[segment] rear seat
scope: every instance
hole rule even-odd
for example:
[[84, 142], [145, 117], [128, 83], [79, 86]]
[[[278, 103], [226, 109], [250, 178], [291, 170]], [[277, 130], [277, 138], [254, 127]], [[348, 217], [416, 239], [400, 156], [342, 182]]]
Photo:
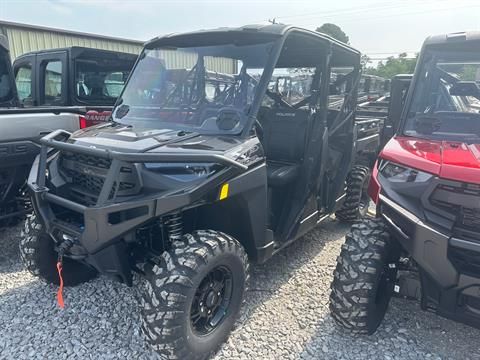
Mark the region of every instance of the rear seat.
[[300, 175], [300, 166], [303, 158], [308, 119], [308, 111], [300, 109], [296, 110], [288, 109], [264, 109], [259, 117], [261, 123], [264, 131], [264, 137], [262, 142], [264, 146], [267, 159], [267, 173], [269, 186], [279, 187], [287, 185], [293, 182]]

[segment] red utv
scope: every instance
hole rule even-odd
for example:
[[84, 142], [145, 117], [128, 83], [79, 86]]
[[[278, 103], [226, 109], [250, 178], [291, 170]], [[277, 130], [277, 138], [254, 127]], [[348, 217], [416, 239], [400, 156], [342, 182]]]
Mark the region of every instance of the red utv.
[[333, 280], [330, 307], [334, 319], [344, 327], [358, 333], [373, 333], [382, 321], [392, 294], [420, 299], [422, 309], [433, 311], [443, 316], [475, 326], [480, 327], [480, 59], [480, 31], [429, 37], [424, 44], [396, 134], [387, 144], [379, 156], [369, 187], [369, 195], [376, 204], [377, 218], [366, 218], [352, 227], [341, 250]]

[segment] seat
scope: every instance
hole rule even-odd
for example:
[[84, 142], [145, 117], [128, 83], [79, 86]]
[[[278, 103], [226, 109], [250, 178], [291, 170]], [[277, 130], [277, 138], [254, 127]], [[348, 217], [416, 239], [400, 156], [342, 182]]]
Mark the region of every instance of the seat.
[[308, 119], [308, 112], [301, 109], [270, 109], [262, 111], [260, 121], [264, 131], [264, 135], [263, 144], [267, 160], [267, 177], [269, 186], [278, 187], [286, 186], [294, 181], [300, 175], [300, 165], [304, 154], [307, 125]]
[[294, 181], [298, 177], [299, 173], [299, 165], [293, 164], [284, 164], [280, 163], [268, 162], [267, 165], [267, 177], [269, 186], [279, 187], [284, 186]]

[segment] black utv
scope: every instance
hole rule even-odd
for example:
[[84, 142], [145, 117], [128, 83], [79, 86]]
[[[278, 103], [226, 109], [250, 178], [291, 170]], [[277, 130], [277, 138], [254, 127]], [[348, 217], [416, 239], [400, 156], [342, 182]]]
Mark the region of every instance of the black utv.
[[[130, 286], [133, 272], [141, 274], [141, 305], [144, 335], [155, 351], [165, 358], [200, 359], [208, 357], [228, 336], [240, 308], [248, 281], [249, 262], [264, 262], [281, 249], [300, 237], [342, 206], [346, 195], [345, 183], [357, 154], [364, 156], [372, 146], [371, 127], [356, 126], [355, 115], [361, 53], [327, 36], [302, 29], [280, 25], [268, 25], [204, 31], [155, 38], [146, 44], [114, 109], [111, 122], [75, 132], [56, 131], [42, 139], [42, 152], [32, 168], [29, 181], [35, 212], [26, 222], [20, 253], [28, 270], [49, 283], [59, 284], [56, 265], [58, 259], [63, 268], [64, 285], [71, 286], [90, 280], [98, 274], [107, 274]], [[287, 99], [269, 87], [270, 80], [299, 71], [311, 83]], [[333, 97], [343, 90], [343, 101], [329, 107], [330, 75], [339, 68], [344, 76]], [[211, 69], [223, 67], [225, 74], [214, 76]]]

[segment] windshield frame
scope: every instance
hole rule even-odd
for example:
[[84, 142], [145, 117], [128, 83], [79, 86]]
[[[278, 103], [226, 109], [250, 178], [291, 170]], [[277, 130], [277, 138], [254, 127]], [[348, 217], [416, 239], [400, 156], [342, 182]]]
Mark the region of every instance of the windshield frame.
[[[406, 133], [410, 113], [417, 95], [420, 91], [420, 85], [426, 70], [430, 63], [437, 64], [443, 62], [453, 61], [462, 62], [472, 61], [472, 59], [478, 58], [478, 62], [480, 65], [480, 56], [478, 52], [471, 50], [462, 49], [462, 51], [445, 46], [443, 48], [439, 47], [432, 48], [429, 46], [424, 46], [419, 57], [414, 74], [401, 115], [400, 122], [397, 134], [401, 136], [420, 138], [430, 140], [442, 140], [445, 138], [437, 135], [419, 134], [414, 135]], [[461, 137], [455, 137], [452, 133], [452, 138], [456, 138], [458, 140], [465, 140]], [[459, 112], [459, 114], [463, 114], [463, 112]], [[452, 101], [458, 101], [453, 99], [452, 99]], [[480, 113], [478, 115], [480, 118]]]

